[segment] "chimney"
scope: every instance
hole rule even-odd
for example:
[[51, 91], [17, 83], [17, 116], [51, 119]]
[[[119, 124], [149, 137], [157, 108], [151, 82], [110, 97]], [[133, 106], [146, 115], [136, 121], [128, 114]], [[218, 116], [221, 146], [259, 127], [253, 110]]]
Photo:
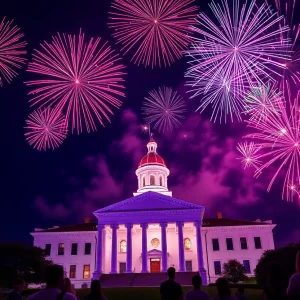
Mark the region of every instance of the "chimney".
[[87, 223], [91, 223], [91, 218], [87, 216], [86, 218], [85, 216], [84, 222]]
[[222, 212], [218, 211], [217, 214], [217, 219], [222, 219]]

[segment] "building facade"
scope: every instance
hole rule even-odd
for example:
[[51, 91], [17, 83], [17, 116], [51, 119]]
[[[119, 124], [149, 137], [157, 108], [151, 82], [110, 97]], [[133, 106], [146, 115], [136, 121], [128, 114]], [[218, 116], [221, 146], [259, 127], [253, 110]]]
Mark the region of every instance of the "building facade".
[[93, 223], [88, 217], [83, 224], [61, 227], [56, 226], [48, 229], [37, 229], [31, 234], [34, 238], [34, 245], [43, 248], [52, 261], [63, 266], [67, 275], [76, 288], [89, 286], [91, 278], [98, 278], [102, 274], [129, 273], [149, 273], [166, 272], [168, 267], [173, 266], [180, 272], [199, 272], [203, 279], [204, 285], [213, 282], [221, 275], [222, 265], [230, 259], [238, 259], [244, 266], [249, 276], [253, 275], [256, 264], [265, 250], [274, 249], [273, 235], [272, 231], [275, 226], [271, 221], [249, 221], [225, 219], [219, 211], [216, 218], [204, 218], [205, 207], [189, 202], [174, 198], [168, 188], [168, 177], [170, 173], [164, 161], [157, 153], [157, 144], [152, 138], [147, 145], [148, 152], [142, 159], [136, 172], [138, 183], [138, 189], [133, 197], [100, 209], [94, 212], [99, 222]]

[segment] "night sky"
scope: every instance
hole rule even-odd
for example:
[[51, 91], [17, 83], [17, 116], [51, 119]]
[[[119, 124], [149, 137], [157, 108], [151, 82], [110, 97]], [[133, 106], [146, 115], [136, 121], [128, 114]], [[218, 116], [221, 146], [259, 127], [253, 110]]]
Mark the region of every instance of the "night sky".
[[[130, 197], [137, 188], [137, 180], [134, 172], [140, 159], [146, 152], [147, 135], [143, 134], [139, 128], [142, 122], [141, 107], [143, 99], [151, 89], [164, 85], [177, 89], [187, 102], [188, 112], [182, 127], [166, 137], [156, 132], [154, 137], [158, 143], [158, 152], [165, 160], [171, 171], [169, 178], [169, 187], [173, 192], [174, 197], [195, 202], [206, 207], [206, 217], [215, 217], [217, 211], [223, 211], [223, 217], [253, 220], [271, 220], [278, 225], [274, 230], [276, 246], [280, 246], [290, 242], [300, 241], [300, 202], [282, 202], [281, 193], [283, 178], [279, 176], [270, 193], [265, 192], [272, 173], [272, 167], [258, 179], [254, 179], [252, 170], [244, 171], [237, 159], [236, 145], [246, 131], [243, 123], [228, 124], [220, 126], [209, 121], [209, 115], [195, 113], [199, 100], [189, 100], [184, 88], [184, 72], [187, 66], [184, 58], [167, 68], [155, 69], [134, 66], [126, 56], [122, 61], [126, 66], [126, 98], [122, 107], [112, 118], [112, 124], [107, 123], [105, 128], [98, 126], [98, 131], [91, 134], [69, 135], [60, 148], [55, 151], [39, 152], [30, 147], [24, 137], [25, 119], [32, 110], [28, 103], [28, 89], [23, 82], [29, 79], [24, 67], [19, 76], [10, 85], [6, 84], [0, 89], [1, 109], [1, 199], [0, 203], [1, 241], [22, 241], [30, 243], [32, 240], [29, 234], [35, 227], [42, 228], [65, 225], [83, 221], [85, 216], [92, 215], [93, 210]], [[17, 1], [11, 0], [1, 4], [1, 18], [6, 15], [8, 19], [14, 19], [25, 35], [28, 45], [28, 58], [30, 59], [33, 48], [37, 48], [43, 40], [51, 41], [51, 36], [59, 32], [78, 34], [81, 27], [87, 38], [100, 36], [107, 41], [118, 51], [107, 25], [110, 0], [43, 0]], [[208, 6], [202, 2], [200, 6], [205, 11], [209, 12]]]

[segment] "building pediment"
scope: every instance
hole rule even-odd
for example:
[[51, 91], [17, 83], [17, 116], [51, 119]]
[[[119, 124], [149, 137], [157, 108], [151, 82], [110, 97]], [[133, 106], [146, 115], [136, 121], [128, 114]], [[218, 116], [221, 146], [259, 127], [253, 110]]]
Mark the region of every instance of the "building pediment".
[[204, 207], [193, 203], [157, 193], [150, 191], [130, 198], [109, 206], [105, 207], [94, 212], [95, 215], [99, 215], [103, 214], [121, 212], [155, 211], [159, 211], [166, 210], [164, 211], [177, 210], [197, 210], [204, 211]]

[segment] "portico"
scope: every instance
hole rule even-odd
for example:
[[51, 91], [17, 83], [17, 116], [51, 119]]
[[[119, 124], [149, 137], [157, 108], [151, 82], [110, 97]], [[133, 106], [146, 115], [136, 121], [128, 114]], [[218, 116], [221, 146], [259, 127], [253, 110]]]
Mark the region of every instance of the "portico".
[[[154, 270], [155, 265], [155, 271], [166, 272], [167, 268], [174, 265], [178, 272], [186, 272], [186, 255], [189, 254], [189, 261], [194, 262], [193, 267], [193, 271], [199, 271], [203, 278], [204, 284], [206, 281], [206, 274], [203, 257], [201, 229], [202, 219], [204, 211], [204, 207], [155, 192], [146, 192], [115, 204], [93, 212], [98, 219], [98, 234], [96, 268], [93, 278], [98, 278], [101, 273], [118, 273], [118, 264], [126, 263], [126, 273], [139, 272], [147, 273]], [[121, 248], [121, 243], [126, 244], [126, 249]], [[111, 253], [102, 253], [109, 248]]]

